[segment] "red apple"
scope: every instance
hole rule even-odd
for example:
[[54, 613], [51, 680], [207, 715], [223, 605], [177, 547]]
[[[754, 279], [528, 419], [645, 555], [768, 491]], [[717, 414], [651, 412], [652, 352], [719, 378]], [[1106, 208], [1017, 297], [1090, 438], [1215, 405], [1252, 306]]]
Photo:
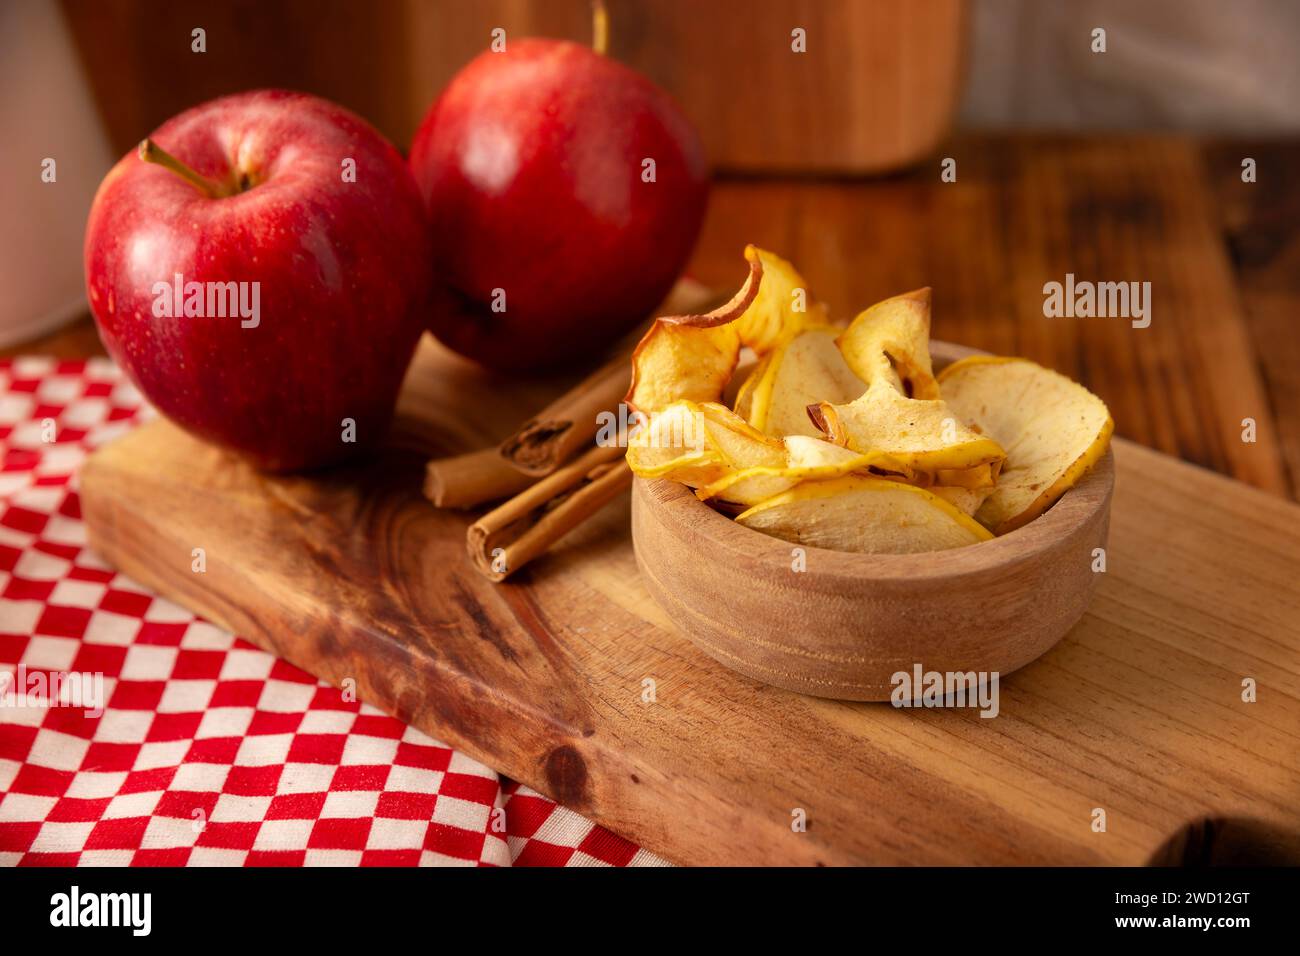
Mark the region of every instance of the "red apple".
[[246, 454], [262, 467], [273, 470], [306, 469], [342, 459], [380, 437], [391, 416], [401, 381], [427, 316], [432, 264], [429, 230], [415, 185], [401, 156], [377, 131], [345, 109], [315, 97], [282, 91], [259, 91], [213, 100], [171, 119], [109, 172], [98, 191], [89, 216], [84, 251], [89, 301], [106, 348], [163, 414], [198, 435]]
[[443, 281], [429, 327], [449, 347], [496, 369], [525, 369], [565, 362], [601, 349], [643, 319], [662, 301], [685, 264], [697, 238], [707, 199], [707, 166], [698, 135], [671, 99], [644, 76], [589, 48], [571, 42], [531, 39], [507, 42], [504, 52], [484, 52], [457, 74], [428, 112], [415, 138], [409, 158], [434, 230], [434, 259]]

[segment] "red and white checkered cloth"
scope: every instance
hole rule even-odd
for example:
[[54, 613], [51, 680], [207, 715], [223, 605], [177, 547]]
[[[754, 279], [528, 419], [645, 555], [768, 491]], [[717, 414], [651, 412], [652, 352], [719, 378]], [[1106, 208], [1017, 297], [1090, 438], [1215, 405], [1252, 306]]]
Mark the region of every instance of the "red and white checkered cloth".
[[[88, 452], [151, 417], [152, 412], [111, 361], [0, 360], [0, 673], [9, 693], [0, 696], [0, 865], [654, 865], [664, 861], [366, 704], [348, 701], [340, 691], [146, 591], [109, 568], [88, 549], [76, 489], [78, 468]], [[103, 714], [38, 697], [38, 682], [54, 674], [103, 674]]]

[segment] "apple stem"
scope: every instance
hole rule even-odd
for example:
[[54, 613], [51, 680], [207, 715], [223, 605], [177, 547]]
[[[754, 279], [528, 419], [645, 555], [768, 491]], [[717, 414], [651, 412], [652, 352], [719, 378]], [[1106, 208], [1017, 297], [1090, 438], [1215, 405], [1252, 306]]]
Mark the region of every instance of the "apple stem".
[[593, 32], [593, 40], [592, 45], [595, 52], [602, 55], [606, 54], [608, 45], [608, 15], [604, 0], [592, 0]]
[[157, 164], [178, 175], [189, 182], [210, 198], [219, 198], [228, 194], [218, 184], [198, 173], [161, 148], [151, 138], [146, 138], [139, 144], [138, 155], [142, 161]]

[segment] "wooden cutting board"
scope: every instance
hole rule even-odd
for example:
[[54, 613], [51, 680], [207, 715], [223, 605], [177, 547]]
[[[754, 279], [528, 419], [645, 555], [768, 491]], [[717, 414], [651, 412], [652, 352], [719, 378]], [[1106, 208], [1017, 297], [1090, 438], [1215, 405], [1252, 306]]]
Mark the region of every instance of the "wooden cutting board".
[[[464, 555], [465, 514], [436, 511], [419, 494], [427, 454], [467, 450], [500, 438], [565, 383], [518, 386], [486, 375], [426, 340], [410, 372], [390, 448], [375, 462], [310, 478], [268, 478], [159, 420], [94, 454], [82, 472], [82, 506], [94, 549], [132, 578], [335, 684], [353, 677], [361, 697], [678, 863], [1142, 864], [1205, 818], [1244, 818], [1265, 835], [1300, 831], [1300, 507], [1124, 441], [1115, 444], [1118, 474], [1105, 576], [1090, 612], [1063, 642], [1036, 663], [1002, 680], [999, 716], [819, 700], [773, 689], [726, 671], [672, 629], [639, 582], [629, 539], [627, 500], [612, 506], [506, 585], [491, 585], [472, 570]], [[195, 547], [206, 549], [206, 574], [190, 570]], [[1246, 678], [1256, 682], [1257, 702], [1242, 701]], [[1097, 809], [1105, 811], [1105, 832], [1094, 831]]]

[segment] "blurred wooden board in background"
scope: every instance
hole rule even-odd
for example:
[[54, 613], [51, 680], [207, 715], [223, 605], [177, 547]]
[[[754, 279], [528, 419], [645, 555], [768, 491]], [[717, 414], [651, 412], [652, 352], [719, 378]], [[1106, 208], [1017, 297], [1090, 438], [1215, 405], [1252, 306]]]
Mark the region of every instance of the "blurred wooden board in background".
[[[966, 43], [966, 0], [909, 0], [905, 3], [817, 0], [608, 0], [611, 56], [648, 75], [674, 96], [699, 130], [714, 166], [728, 171], [869, 173], [898, 168], [927, 154], [946, 134], [958, 106]], [[411, 4], [408, 20], [412, 89], [429, 95], [441, 89], [465, 58], [481, 50], [493, 27], [504, 27], [509, 37], [558, 36], [588, 43], [591, 31], [589, 1], [533, 3], [528, 0], [489, 0], [469, 5], [450, 0]], [[792, 50], [794, 30], [802, 30], [807, 52]]]
[[[611, 56], [647, 74], [674, 95], [703, 137], [708, 154], [718, 168], [734, 170], [870, 172], [898, 167], [927, 153], [946, 134], [959, 100], [966, 39], [965, 0], [909, 0], [905, 3], [819, 0], [608, 0]], [[395, 0], [362, 4], [346, 0], [285, 0], [272, 4], [243, 0], [218, 4], [194, 0], [62, 0], [114, 143], [123, 152], [171, 115], [211, 97], [255, 87], [284, 86], [324, 95], [360, 113], [404, 149], [430, 104], [456, 71], [490, 46], [493, 29], [505, 29], [507, 42], [540, 35], [591, 43], [590, 0]], [[207, 53], [193, 54], [189, 38], [195, 26], [207, 30]], [[792, 50], [793, 30], [805, 31], [806, 53]]]

